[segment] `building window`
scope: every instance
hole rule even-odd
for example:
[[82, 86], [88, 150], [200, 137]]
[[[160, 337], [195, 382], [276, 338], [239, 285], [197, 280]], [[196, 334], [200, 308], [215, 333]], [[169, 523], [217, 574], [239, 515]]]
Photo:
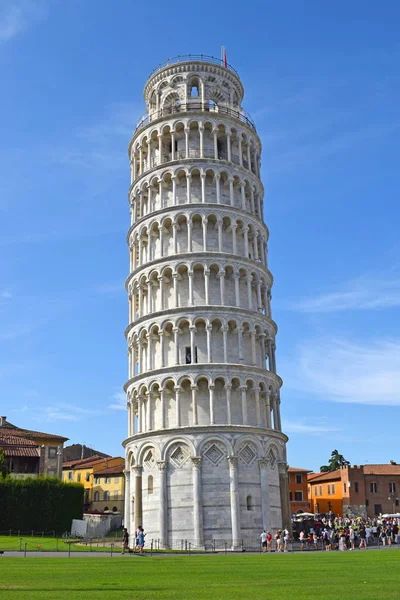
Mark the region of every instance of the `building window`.
[[84, 492], [84, 502], [85, 504], [89, 503], [89, 491], [87, 488]]
[[49, 447], [48, 450], [48, 457], [49, 459], [53, 459], [57, 457], [57, 448], [55, 447]]
[[77, 482], [81, 482], [81, 473], [78, 473], [77, 476]]
[[318, 495], [318, 486], [314, 486], [314, 493], [317, 498]]
[[335, 494], [335, 484], [332, 484], [331, 488], [332, 492], [332, 494]]
[[389, 493], [396, 493], [396, 484], [394, 483], [389, 483]]
[[70, 480], [70, 481], [74, 479], [74, 476], [73, 471], [69, 471], [68, 474], [68, 480]]
[[117, 484], [119, 483], [119, 477], [115, 477], [114, 479], [114, 483]]
[[302, 475], [300, 474], [296, 474], [295, 479], [296, 477], [296, 484], [302, 484]]
[[292, 491], [289, 491], [289, 499], [291, 503], [292, 500]]
[[111, 478], [109, 477], [105, 477], [104, 483], [106, 484], [110, 484], [111, 482]]
[[[377, 493], [377, 483], [375, 482], [371, 482], [370, 487], [371, 494], [372, 493]], [[376, 513], [374, 514], [378, 514], [380, 513]]]
[[319, 495], [322, 496], [322, 486], [319, 486]]
[[98, 502], [99, 500], [99, 493], [100, 492], [96, 491], [95, 490], [93, 498], [94, 502]]
[[115, 490], [114, 493], [114, 500], [118, 500], [118, 490]]
[[247, 511], [249, 511], [253, 510], [252, 501], [252, 497], [250, 494], [246, 499], [246, 503]]
[[100, 477], [96, 476], [94, 479], [94, 483], [97, 485], [100, 484]]
[[153, 477], [154, 476], [150, 475], [148, 477], [148, 494], [152, 494], [153, 492]]
[[344, 488], [344, 493], [346, 493], [347, 489], [346, 483], [343, 484]]
[[374, 507], [374, 514], [377, 516], [381, 514], [382, 512], [382, 505], [380, 504], [375, 504]]
[[358, 493], [359, 491], [359, 485], [357, 481], [356, 483], [355, 481], [354, 486], [355, 493]]
[[85, 479], [86, 482], [89, 482], [90, 480], [90, 472], [86, 472]]
[[331, 486], [329, 483], [327, 486], [327, 494], [330, 495], [331, 493]]
[[315, 509], [317, 514], [319, 513], [319, 505], [317, 502], [315, 505]]
[[103, 498], [105, 502], [106, 501], [110, 500], [110, 493], [109, 491], [105, 491], [104, 494]]
[[299, 501], [299, 502], [303, 501], [303, 492], [301, 491], [295, 491], [295, 501]]

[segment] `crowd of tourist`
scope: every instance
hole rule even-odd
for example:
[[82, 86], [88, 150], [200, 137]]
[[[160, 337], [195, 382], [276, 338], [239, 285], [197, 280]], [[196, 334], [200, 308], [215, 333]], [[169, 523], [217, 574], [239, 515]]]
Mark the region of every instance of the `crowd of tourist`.
[[359, 517], [355, 518], [343, 517], [322, 517], [316, 520], [297, 523], [297, 527], [293, 537], [299, 541], [301, 550], [313, 548], [317, 549], [323, 547], [327, 551], [337, 549], [341, 551], [367, 548], [372, 545], [383, 545], [400, 544], [400, 518], [388, 518], [372, 519]]
[[354, 518], [342, 517], [322, 517], [316, 520], [307, 519], [297, 522], [292, 537], [287, 529], [279, 530], [273, 535], [268, 531], [264, 530], [261, 534], [260, 538], [263, 552], [288, 552], [290, 541], [298, 542], [300, 550], [323, 549], [327, 551], [336, 550], [342, 551], [360, 549], [365, 549], [373, 545], [384, 545], [400, 544], [400, 518], [365, 519], [361, 517]]

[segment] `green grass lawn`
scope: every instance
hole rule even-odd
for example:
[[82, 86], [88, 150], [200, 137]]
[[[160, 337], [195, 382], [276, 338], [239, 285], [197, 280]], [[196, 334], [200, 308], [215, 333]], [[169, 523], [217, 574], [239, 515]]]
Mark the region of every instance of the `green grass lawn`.
[[[27, 552], [36, 551], [68, 551], [69, 544], [65, 542], [61, 537], [57, 539], [52, 537], [26, 536], [0, 536], [0, 550], [9, 551], [15, 551], [24, 550], [26, 542], [27, 548]], [[121, 542], [120, 538], [114, 539], [110, 539], [96, 543], [89, 544], [79, 543], [71, 543], [71, 552], [79, 551], [84, 552], [90, 551], [110, 552], [110, 544], [113, 543], [116, 552], [120, 551], [121, 547]]]
[[369, 550], [365, 552], [291, 554], [283, 555], [213, 555], [203, 556], [145, 557], [118, 556], [107, 558], [0, 558], [0, 597], [9, 600], [87, 600], [149, 600], [179, 599], [190, 600], [229, 600], [263, 598], [270, 600], [297, 600], [310, 599], [333, 600], [400, 599], [400, 550], [376, 551]]

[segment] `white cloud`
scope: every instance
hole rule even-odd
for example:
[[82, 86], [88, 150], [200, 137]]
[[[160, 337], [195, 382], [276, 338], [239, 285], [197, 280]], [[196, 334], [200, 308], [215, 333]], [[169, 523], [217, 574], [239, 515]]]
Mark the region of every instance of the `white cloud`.
[[109, 407], [107, 408], [114, 410], [122, 410], [126, 411], [126, 405], [127, 401], [125, 392], [118, 391], [113, 394], [112, 398], [113, 402], [107, 406]]
[[312, 424], [308, 424], [304, 422], [298, 421], [291, 421], [285, 419], [284, 424], [284, 429], [285, 433], [292, 434], [303, 434], [320, 435], [326, 433], [331, 433], [341, 431], [340, 429], [327, 425], [323, 422], [313, 422]]
[[361, 277], [345, 284], [341, 290], [314, 295], [303, 299], [292, 305], [293, 308], [302, 312], [313, 313], [322, 313], [343, 311], [350, 310], [372, 310], [396, 307], [400, 307], [400, 276], [391, 275], [385, 278], [366, 276]]
[[12, 298], [12, 293], [7, 289], [0, 291], [0, 298], [4, 299], [8, 299]]
[[44, 19], [47, 13], [47, 7], [46, 2], [39, 0], [3, 0], [0, 9], [0, 42], [4, 43], [9, 41], [43, 19]]
[[66, 421], [79, 421], [90, 416], [99, 415], [103, 413], [103, 411], [94, 409], [88, 409], [78, 406], [60, 403], [57, 407], [51, 406], [44, 407], [43, 412], [45, 420], [50, 421], [55, 421], [59, 420]]
[[331, 339], [325, 338], [317, 340], [305, 340], [298, 349], [295, 366], [287, 364], [286, 369], [285, 387], [315, 395], [319, 400], [326, 401], [383, 406], [400, 406], [400, 340], [391, 339], [371, 340], [359, 344], [348, 340]]
[[61, 410], [57, 407], [44, 407], [44, 413], [42, 417], [47, 421], [78, 421], [79, 417], [75, 413], [67, 412]]

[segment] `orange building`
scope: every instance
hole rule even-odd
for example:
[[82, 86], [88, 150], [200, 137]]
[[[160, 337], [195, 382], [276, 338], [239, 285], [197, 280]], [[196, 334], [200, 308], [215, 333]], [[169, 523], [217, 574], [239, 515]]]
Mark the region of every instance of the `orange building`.
[[400, 481], [400, 465], [392, 461], [388, 464], [377, 464], [346, 466], [330, 473], [308, 474], [308, 493], [311, 504], [311, 512], [318, 513], [325, 513], [332, 511], [337, 516], [364, 516], [373, 517], [385, 513], [394, 513], [399, 511]]
[[292, 467], [288, 467], [289, 485], [289, 494], [291, 513], [295, 514], [299, 512], [310, 512], [310, 504], [308, 496], [308, 489], [307, 474], [311, 471], [304, 469], [300, 469]]
[[343, 512], [343, 500], [341, 478], [341, 469], [332, 472], [311, 474], [308, 475], [308, 495], [311, 506], [311, 512], [316, 513], [325, 513], [332, 512], [337, 516], [342, 516]]

